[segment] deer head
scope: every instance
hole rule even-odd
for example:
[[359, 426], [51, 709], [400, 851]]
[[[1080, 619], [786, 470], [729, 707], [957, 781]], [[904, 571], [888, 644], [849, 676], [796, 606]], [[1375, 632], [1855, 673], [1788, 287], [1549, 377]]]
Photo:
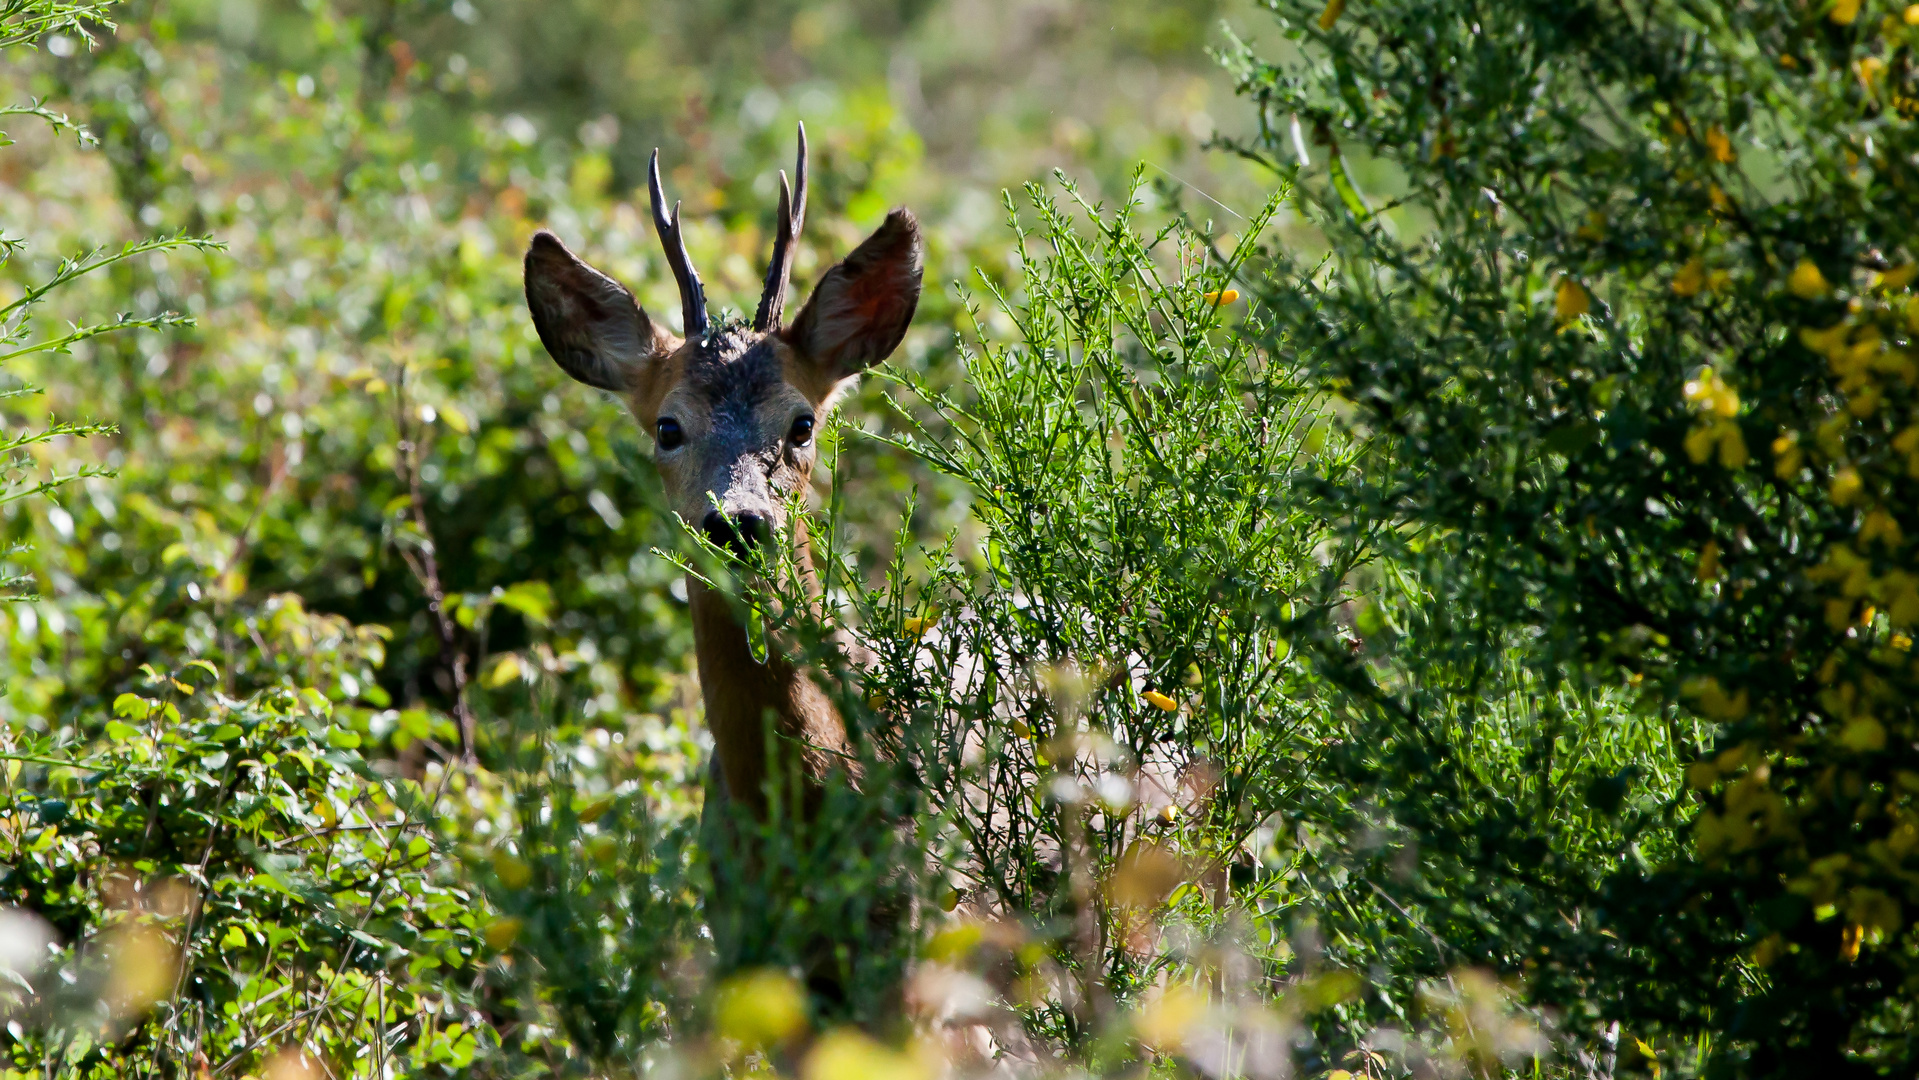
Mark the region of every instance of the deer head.
[[535, 233], [525, 259], [525, 291], [535, 327], [549, 355], [575, 380], [619, 394], [653, 437], [670, 504], [683, 519], [742, 554], [785, 528], [786, 506], [806, 488], [815, 459], [814, 434], [820, 419], [861, 371], [887, 358], [901, 341], [916, 308], [922, 277], [921, 243], [915, 217], [906, 209], [893, 210], [875, 232], [821, 278], [795, 320], [783, 325], [781, 316], [806, 196], [806, 142], [802, 125], [793, 187], [782, 171], [778, 226], [762, 295], [752, 324], [710, 320], [700, 279], [688, 259], [680, 231], [678, 203], [668, 216], [655, 150], [649, 177], [654, 220], [681, 293], [684, 339], [651, 319], [625, 287], [575, 256], [549, 231]]

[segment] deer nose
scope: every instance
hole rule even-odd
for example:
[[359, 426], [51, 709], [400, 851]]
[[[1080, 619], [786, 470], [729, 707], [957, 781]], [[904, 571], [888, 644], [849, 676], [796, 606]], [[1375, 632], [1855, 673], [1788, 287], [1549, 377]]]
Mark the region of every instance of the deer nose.
[[728, 515], [716, 509], [708, 512], [702, 520], [702, 530], [714, 544], [727, 548], [737, 554], [743, 555], [764, 542], [770, 530], [768, 519], [763, 513], [750, 510], [741, 510]]

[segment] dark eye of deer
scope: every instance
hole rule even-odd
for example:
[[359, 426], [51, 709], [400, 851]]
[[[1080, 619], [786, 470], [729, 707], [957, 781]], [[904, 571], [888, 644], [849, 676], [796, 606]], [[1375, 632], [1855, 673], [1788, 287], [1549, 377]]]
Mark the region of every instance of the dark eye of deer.
[[656, 441], [661, 450], [673, 450], [684, 443], [684, 433], [678, 421], [671, 418], [660, 418], [656, 425]]
[[816, 420], [811, 416], [800, 416], [794, 420], [789, 436], [790, 441], [797, 446], [805, 446], [811, 441]]

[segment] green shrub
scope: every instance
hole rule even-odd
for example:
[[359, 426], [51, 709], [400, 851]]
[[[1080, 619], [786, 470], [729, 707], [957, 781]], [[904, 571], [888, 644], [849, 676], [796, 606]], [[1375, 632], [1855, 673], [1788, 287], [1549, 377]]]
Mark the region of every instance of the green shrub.
[[[1724, 1076], [1901, 1075], [1911, 1071], [1912, 885], [1915, 580], [1907, 539], [1914, 527], [1913, 190], [1913, 9], [1873, 3], [1474, 4], [1276, 4], [1301, 58], [1267, 66], [1242, 53], [1243, 88], [1262, 109], [1262, 137], [1241, 148], [1302, 181], [1302, 206], [1332, 252], [1324, 268], [1299, 258], [1272, 299], [1275, 323], [1372, 441], [1365, 464], [1323, 492], [1355, 528], [1345, 548], [1373, 545], [1396, 573], [1360, 622], [1369, 662], [1315, 649], [1369, 733], [1358, 774], [1434, 858], [1419, 895], [1441, 938], [1473, 962], [1525, 978], [1529, 993], [1590, 1031], [1614, 1021], [1669, 1068]], [[1485, 773], [1457, 755], [1458, 737], [1502, 723], [1516, 709], [1534, 719], [1502, 773]], [[1591, 747], [1602, 732], [1621, 732], [1627, 756]], [[1543, 779], [1588, 776], [1580, 790]]]

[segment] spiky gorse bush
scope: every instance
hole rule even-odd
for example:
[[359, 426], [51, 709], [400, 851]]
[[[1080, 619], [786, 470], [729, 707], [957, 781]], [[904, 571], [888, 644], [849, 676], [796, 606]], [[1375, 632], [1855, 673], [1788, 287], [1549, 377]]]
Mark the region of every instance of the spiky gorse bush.
[[[822, 543], [820, 594], [811, 596], [790, 565], [709, 566], [707, 549], [683, 562], [730, 591], [772, 647], [806, 654], [863, 738], [858, 780], [832, 792], [815, 818], [760, 829], [749, 865], [762, 868], [758, 953], [719, 950], [720, 993], [708, 1025], [683, 1028], [666, 1051], [697, 1069], [760, 1060], [810, 1076], [859, 1063], [852, 1075], [1123, 1073], [1284, 1076], [1294, 1069], [1499, 1069], [1554, 1057], [1538, 1017], [1517, 1009], [1511, 987], [1446, 955], [1399, 954], [1389, 882], [1414, 855], [1345, 780], [1355, 729], [1288, 638], [1352, 601], [1351, 573], [1371, 552], [1351, 547], [1327, 561], [1336, 532], [1314, 487], [1359, 461], [1360, 445], [1335, 429], [1329, 396], [1304, 381], [1301, 359], [1269, 344], [1274, 327], [1240, 300], [1282, 200], [1277, 196], [1228, 243], [1176, 218], [1149, 228], [1141, 198], [1104, 209], [1065, 187], [1007, 205], [1022, 259], [1018, 275], [986, 282], [965, 341], [966, 393], [951, 396], [897, 375], [902, 434], [876, 436], [913, 451], [975, 492], [973, 526], [918, 552], [903, 537], [882, 584], [852, 574], [829, 504], [806, 529]], [[884, 934], [841, 897], [916, 891], [919, 917]], [[709, 922], [751, 884], [726, 848], [707, 845]], [[807, 998], [795, 980], [821, 952], [862, 958], [842, 969], [853, 982]], [[899, 1011], [877, 953], [920, 942]], [[845, 460], [865, 441], [833, 426], [822, 445]], [[871, 659], [849, 666], [837, 633], [853, 636]], [[739, 1019], [762, 1011], [791, 1019], [771, 1026]], [[1493, 769], [1493, 750], [1464, 748]]]
[[[1380, 450], [1346, 498], [1357, 518], [1387, 524], [1392, 559], [1415, 570], [1426, 593], [1382, 598], [1384, 675], [1351, 672], [1376, 733], [1368, 766], [1403, 821], [1479, 872], [1428, 882], [1428, 907], [1473, 912], [1441, 935], [1497, 969], [1530, 972], [1534, 994], [1598, 1022], [1619, 1020], [1669, 1067], [1728, 1075], [1903, 1073], [1913, 1062], [1915, 799], [1913, 622], [1919, 615], [1912, 549], [1919, 441], [1914, 390], [1914, 64], [1919, 8], [1875, 3], [1431, 3], [1275, 5], [1304, 61], [1242, 68], [1266, 129], [1253, 151], [1300, 173], [1336, 270], [1275, 318], [1344, 390]], [[1544, 691], [1524, 758], [1531, 769], [1579, 770], [1580, 740], [1617, 715], [1572, 704], [1627, 697], [1690, 765], [1684, 784], [1655, 758], [1591, 770], [1615, 865], [1596, 877], [1574, 872], [1540, 822], [1551, 800], [1524, 794], [1509, 812], [1460, 791], [1470, 774], [1429, 737], [1440, 717], [1528, 685]], [[1393, 192], [1367, 195], [1354, 183], [1362, 154]]]

